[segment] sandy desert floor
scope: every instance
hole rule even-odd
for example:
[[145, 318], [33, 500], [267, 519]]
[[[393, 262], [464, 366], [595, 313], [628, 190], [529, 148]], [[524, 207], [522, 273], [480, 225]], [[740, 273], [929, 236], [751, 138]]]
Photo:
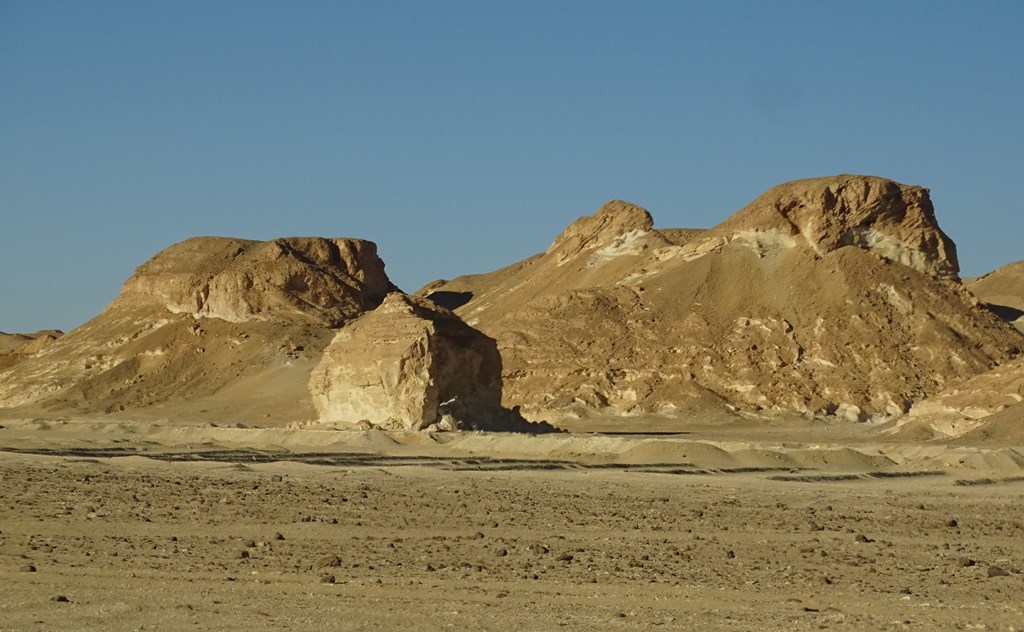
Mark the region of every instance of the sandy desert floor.
[[433, 630], [692, 630], [1024, 630], [1024, 459], [1017, 449], [879, 442], [867, 434], [851, 448], [848, 428], [815, 430], [779, 428], [764, 430], [756, 440], [740, 441], [727, 429], [660, 435], [404, 435], [307, 429], [268, 429], [74, 420], [55, 422], [8, 420], [0, 433], [0, 630], [207, 630]]

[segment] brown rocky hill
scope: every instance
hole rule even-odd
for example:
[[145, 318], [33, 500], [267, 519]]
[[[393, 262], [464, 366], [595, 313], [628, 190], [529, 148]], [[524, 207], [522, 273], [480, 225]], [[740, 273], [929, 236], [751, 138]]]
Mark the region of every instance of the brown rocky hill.
[[575, 221], [544, 253], [492, 273], [433, 283], [419, 292], [451, 308], [498, 343], [504, 365], [504, 402], [522, 405], [528, 414], [551, 417], [604, 413], [635, 415], [735, 409], [837, 416], [853, 420], [891, 418], [904, 414], [913, 402], [983, 372], [1020, 354], [1022, 337], [985, 308], [960, 284], [955, 246], [937, 225], [927, 190], [879, 178], [845, 175], [792, 182], [773, 188], [721, 224], [709, 230], [655, 230], [650, 215], [642, 208], [620, 201], [608, 203], [593, 216]]
[[198, 418], [241, 420], [245, 418], [304, 419], [315, 417], [306, 387], [310, 369], [335, 333], [332, 329], [376, 306], [393, 287], [372, 242], [355, 239], [289, 238], [264, 242], [225, 238], [194, 238], [168, 248], [138, 268], [111, 305], [100, 315], [34, 354], [0, 372], [0, 405], [8, 414], [120, 412], [160, 415], [164, 409]]
[[964, 283], [970, 291], [987, 304], [995, 313], [1008, 322], [1014, 324], [1017, 329], [1024, 333], [1024, 260], [1007, 265], [981, 277], [965, 279]]

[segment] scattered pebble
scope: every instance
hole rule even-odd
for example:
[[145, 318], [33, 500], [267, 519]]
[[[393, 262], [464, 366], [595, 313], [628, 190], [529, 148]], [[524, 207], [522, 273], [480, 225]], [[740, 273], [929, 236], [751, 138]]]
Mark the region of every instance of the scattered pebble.
[[321, 568], [340, 567], [342, 563], [341, 559], [337, 555], [331, 554], [322, 557], [317, 560], [314, 565], [317, 568]]

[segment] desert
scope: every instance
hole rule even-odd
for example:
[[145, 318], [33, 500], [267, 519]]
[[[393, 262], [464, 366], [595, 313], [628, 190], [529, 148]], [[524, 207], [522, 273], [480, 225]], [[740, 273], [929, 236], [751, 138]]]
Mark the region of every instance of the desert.
[[838, 175], [781, 183], [709, 229], [657, 228], [651, 212], [617, 199], [570, 224], [545, 251], [490, 273], [464, 275], [405, 293], [389, 279], [375, 242], [355, 237], [295, 237], [267, 240], [197, 237], [169, 246], [137, 269], [107, 309], [73, 331], [0, 336], [0, 573], [5, 583], [0, 629], [355, 629], [608, 630], [1022, 629], [1024, 582], [1024, 403], [1021, 267], [1015, 263], [978, 278], [961, 279], [955, 242], [940, 227], [927, 189], [873, 176]]

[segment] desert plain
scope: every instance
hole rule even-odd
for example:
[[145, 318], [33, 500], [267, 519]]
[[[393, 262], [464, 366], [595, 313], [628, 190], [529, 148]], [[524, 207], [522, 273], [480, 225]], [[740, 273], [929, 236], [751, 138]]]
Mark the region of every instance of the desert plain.
[[0, 553], [5, 590], [0, 609], [0, 629], [176, 630], [181, 629], [478, 629], [505, 630], [609, 629], [808, 630], [827, 629], [1016, 630], [1024, 617], [1024, 529], [1020, 508], [1024, 483], [1017, 449], [882, 442], [838, 428], [789, 427], [752, 429], [756, 441], [736, 426], [657, 435], [448, 433], [440, 434], [148, 424], [144, 429], [123, 423], [69, 419], [63, 422], [7, 422], [2, 430]]
[[440, 280], [408, 295], [390, 283], [373, 242], [358, 239], [289, 238], [263, 242], [207, 237], [175, 244], [139, 268], [109, 308], [74, 331], [0, 335], [0, 630], [308, 630], [649, 630], [1024, 630], [1024, 282], [1019, 263], [976, 279], [960, 279], [955, 244], [938, 226], [926, 189], [865, 176], [836, 176], [781, 184], [712, 229], [655, 229], [647, 210], [618, 200], [573, 223], [544, 252], [492, 273]]

